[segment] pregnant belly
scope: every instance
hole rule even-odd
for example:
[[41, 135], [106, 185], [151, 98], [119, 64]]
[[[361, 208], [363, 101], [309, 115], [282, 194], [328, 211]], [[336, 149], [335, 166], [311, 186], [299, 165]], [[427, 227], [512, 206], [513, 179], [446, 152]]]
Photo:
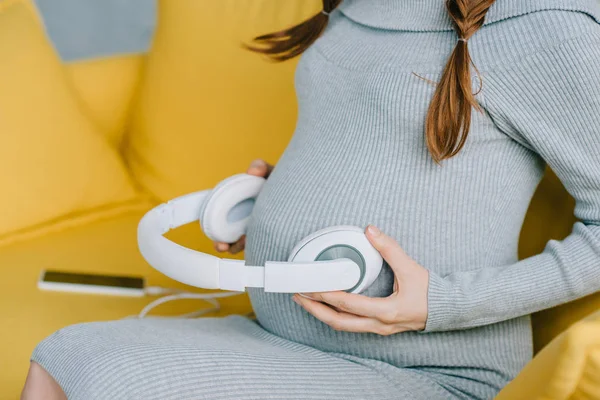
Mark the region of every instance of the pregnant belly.
[[[415, 196], [429, 196], [427, 190], [405, 196], [385, 184], [368, 186], [369, 190], [359, 189], [362, 177], [352, 177], [352, 183], [347, 182], [303, 179], [296, 182], [284, 169], [271, 175], [258, 198], [248, 227], [245, 256], [248, 265], [264, 265], [265, 261], [283, 261], [288, 259], [290, 251], [302, 238], [322, 228], [338, 225], [354, 225], [363, 228], [372, 222], [400, 242], [406, 251], [428, 267], [444, 266], [454, 268], [443, 261], [446, 253], [456, 249], [457, 243], [443, 233], [444, 220], [433, 220], [431, 216], [444, 216], [432, 208], [431, 202], [415, 200]], [[528, 317], [468, 330], [425, 334], [408, 332], [387, 336], [336, 331], [314, 317], [291, 300], [291, 293], [267, 293], [258, 288], [249, 288], [248, 292], [258, 321], [265, 329], [278, 336], [324, 351], [380, 360], [396, 366], [424, 366], [429, 365], [472, 368], [487, 368], [504, 376], [514, 376], [531, 357], [530, 325]], [[380, 274], [373, 284], [361, 294], [372, 297], [384, 297], [393, 292], [393, 272], [385, 264]], [[498, 354], [515, 354], [498, 364]], [[397, 176], [395, 184], [406, 188], [410, 186]], [[443, 243], [447, 248], [437, 246], [433, 252], [429, 243]], [[467, 242], [473, 245], [480, 237]]]

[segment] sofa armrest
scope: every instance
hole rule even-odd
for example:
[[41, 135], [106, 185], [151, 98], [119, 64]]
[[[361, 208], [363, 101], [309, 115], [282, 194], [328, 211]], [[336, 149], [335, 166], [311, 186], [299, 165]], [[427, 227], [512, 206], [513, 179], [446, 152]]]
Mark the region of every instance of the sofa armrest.
[[573, 325], [553, 340], [538, 353], [532, 361], [528, 363], [518, 376], [503, 389], [495, 400], [553, 400], [600, 399], [600, 311], [596, 311]]

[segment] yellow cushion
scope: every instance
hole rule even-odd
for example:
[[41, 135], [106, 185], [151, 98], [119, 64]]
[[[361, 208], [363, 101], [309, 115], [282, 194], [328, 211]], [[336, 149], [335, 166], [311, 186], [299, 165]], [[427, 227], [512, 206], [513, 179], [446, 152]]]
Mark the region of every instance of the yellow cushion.
[[[566, 190], [554, 172], [547, 166], [546, 174], [540, 183], [533, 197], [522, 228], [519, 246], [519, 258], [525, 258], [540, 253], [550, 239], [560, 240], [566, 237], [571, 231], [576, 220], [574, 213], [575, 200]], [[578, 300], [533, 314], [532, 319], [535, 352], [537, 352], [550, 342], [553, 338], [565, 330], [572, 324], [595, 310], [600, 310], [600, 292]]]
[[576, 323], [565, 332], [559, 335], [547, 346], [523, 369], [519, 375], [500, 392], [496, 399], [501, 400], [583, 400], [600, 399], [600, 310], [583, 320]]
[[128, 55], [75, 62], [65, 65], [65, 69], [80, 100], [84, 111], [107, 138], [112, 147], [118, 148], [121, 144], [130, 113], [133, 100], [140, 80], [143, 63], [145, 59], [145, 55]]
[[22, 231], [60, 218], [66, 215], [116, 203], [129, 202], [137, 195], [118, 154], [82, 112], [65, 75], [63, 68], [46, 37], [36, 16], [25, 2], [8, 0], [1, 3], [0, 10], [0, 101], [0, 171], [0, 187], [2, 191], [0, 202], [0, 243], [16, 231]]
[[[138, 211], [127, 213], [115, 218], [83, 225], [5, 247], [0, 250], [0, 263], [2, 274], [0, 281], [0, 386], [2, 399], [16, 399], [25, 379], [30, 354], [36, 344], [45, 337], [60, 328], [77, 322], [118, 319], [139, 313], [153, 298], [133, 298], [48, 292], [37, 290], [36, 283], [42, 269], [51, 268], [68, 271], [80, 271], [94, 273], [133, 274], [147, 277], [149, 285], [192, 289], [171, 280], [147, 265], [139, 253], [136, 240], [136, 229], [143, 212]], [[208, 247], [210, 242], [200, 232], [198, 224], [191, 224], [169, 233], [169, 238], [179, 243], [193, 248]], [[189, 312], [211, 306], [199, 300], [185, 300], [159, 306], [152, 314], [159, 315], [175, 315]], [[246, 295], [223, 299], [221, 313], [209, 315], [244, 314], [252, 310]], [[147, 209], [149, 204], [139, 204]]]
[[578, 300], [549, 309], [534, 314], [532, 320], [534, 343], [535, 350], [538, 351], [550, 342], [555, 337], [568, 328], [574, 323], [589, 314], [600, 309], [600, 292], [598, 292]]
[[322, 3], [316, 0], [211, 0], [207, 1], [187, 0], [164, 0], [159, 2], [159, 20], [153, 48], [148, 59], [140, 94], [139, 106], [134, 117], [130, 142], [126, 152], [133, 173], [140, 183], [157, 197], [164, 200], [182, 194], [212, 186], [225, 177], [245, 170], [253, 158], [264, 158], [275, 163], [294, 131], [297, 108], [294, 90], [293, 76], [297, 60], [279, 64], [267, 62], [262, 57], [241, 48], [242, 40], [248, 41], [257, 34], [289, 26], [302, 20], [319, 9]]

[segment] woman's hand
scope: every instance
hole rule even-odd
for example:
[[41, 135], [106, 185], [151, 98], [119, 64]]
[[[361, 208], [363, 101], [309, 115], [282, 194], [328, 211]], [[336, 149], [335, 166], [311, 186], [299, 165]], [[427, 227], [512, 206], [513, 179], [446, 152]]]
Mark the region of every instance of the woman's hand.
[[[252, 175], [268, 178], [268, 177], [273, 169], [273, 166], [261, 159], [255, 159], [251, 164], [246, 173]], [[223, 252], [227, 251], [232, 254], [238, 253], [244, 249], [246, 236], [244, 234], [236, 243], [213, 242], [215, 250], [219, 252]]]
[[362, 295], [340, 291], [313, 293], [303, 293], [315, 300], [308, 299], [296, 293], [292, 299], [314, 316], [336, 330], [354, 332], [370, 332], [382, 335], [389, 335], [400, 332], [421, 330], [425, 328], [427, 317], [427, 298], [429, 275], [428, 270], [409, 257], [395, 240], [383, 233], [377, 228], [371, 225], [366, 229], [366, 236], [372, 244], [381, 254], [393, 270], [395, 277], [393, 292], [390, 296], [383, 298], [372, 298]]

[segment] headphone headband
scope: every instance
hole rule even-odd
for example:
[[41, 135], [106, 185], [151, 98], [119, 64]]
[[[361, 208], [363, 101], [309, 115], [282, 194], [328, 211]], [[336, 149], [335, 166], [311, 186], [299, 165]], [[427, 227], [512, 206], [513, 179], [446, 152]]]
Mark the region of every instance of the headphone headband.
[[184, 247], [162, 236], [170, 230], [201, 219], [200, 213], [206, 201], [213, 201], [207, 197], [214, 195], [213, 190], [206, 190], [179, 197], [152, 209], [143, 216], [138, 226], [138, 241], [140, 252], [151, 266], [173, 279], [192, 286], [209, 289], [219, 289], [237, 291], [245, 291], [246, 287], [264, 287], [264, 291], [287, 293], [346, 290], [355, 286], [361, 277], [361, 271], [357, 264], [351, 260], [344, 258], [327, 261], [299, 262], [266, 262], [264, 266], [246, 266], [244, 260], [224, 259]]

